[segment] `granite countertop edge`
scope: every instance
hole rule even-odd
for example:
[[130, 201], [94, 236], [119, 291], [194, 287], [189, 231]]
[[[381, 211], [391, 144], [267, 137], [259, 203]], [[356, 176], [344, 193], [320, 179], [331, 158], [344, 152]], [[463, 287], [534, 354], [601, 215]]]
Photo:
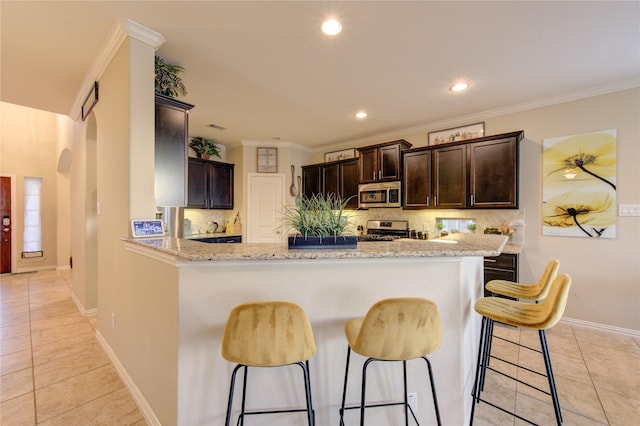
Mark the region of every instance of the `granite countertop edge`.
[[519, 251], [518, 246], [506, 245], [507, 237], [499, 235], [469, 234], [455, 234], [440, 239], [386, 242], [359, 242], [356, 249], [288, 249], [286, 244], [269, 243], [263, 244], [242, 243], [226, 244], [209, 244], [188, 239], [181, 239], [166, 237], [142, 239], [121, 238], [124, 242], [143, 247], [190, 261], [256, 261], [289, 260], [395, 258], [440, 257], [495, 256], [501, 254], [506, 248], [510, 252]]

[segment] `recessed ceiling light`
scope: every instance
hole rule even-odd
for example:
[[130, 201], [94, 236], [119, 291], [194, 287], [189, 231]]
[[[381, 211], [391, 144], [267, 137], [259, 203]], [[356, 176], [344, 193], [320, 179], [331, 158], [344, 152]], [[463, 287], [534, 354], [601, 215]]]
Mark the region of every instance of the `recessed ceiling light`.
[[469, 84], [467, 83], [461, 82], [463, 83], [458, 83], [451, 86], [450, 89], [451, 91], [456, 92], [462, 91], [466, 90], [469, 86]]
[[341, 23], [334, 19], [329, 19], [322, 24], [322, 32], [328, 35], [335, 35], [341, 32], [342, 28]]
[[367, 113], [363, 111], [362, 111], [355, 113], [355, 117], [359, 119], [363, 119], [367, 117]]

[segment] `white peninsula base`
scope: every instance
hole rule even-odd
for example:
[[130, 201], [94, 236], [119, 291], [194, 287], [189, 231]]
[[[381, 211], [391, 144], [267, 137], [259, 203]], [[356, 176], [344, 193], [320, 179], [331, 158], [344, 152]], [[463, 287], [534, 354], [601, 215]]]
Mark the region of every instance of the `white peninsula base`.
[[[429, 357], [433, 366], [443, 425], [468, 424], [480, 319], [473, 310], [473, 304], [482, 292], [483, 260], [482, 256], [349, 259], [307, 259], [264, 261], [188, 261], [127, 243], [128, 270], [137, 268], [136, 279], [139, 284], [131, 287], [133, 300], [145, 300], [144, 306], [138, 306], [139, 321], [130, 332], [145, 341], [139, 344], [144, 365], [133, 365], [138, 375], [132, 379], [160, 424], [195, 425], [224, 425], [229, 382], [233, 366], [220, 356], [220, 346], [223, 329], [229, 311], [240, 303], [259, 300], [289, 300], [302, 306], [310, 318], [317, 342], [318, 352], [310, 362], [312, 393], [317, 425], [338, 425], [347, 345], [344, 336], [344, 323], [350, 318], [364, 315], [370, 306], [379, 299], [404, 296], [424, 297], [437, 302], [442, 316], [443, 338], [441, 349]], [[300, 367], [249, 369], [248, 408], [259, 408], [304, 406], [304, 397]], [[402, 363], [374, 363], [369, 367], [367, 401], [386, 401], [400, 399], [402, 394]], [[422, 424], [434, 424], [435, 418], [425, 362], [418, 360], [408, 363], [409, 391], [417, 393], [418, 419]], [[377, 425], [404, 424], [402, 408], [367, 409], [367, 423]], [[306, 425], [304, 414], [250, 416], [250, 425]], [[347, 403], [355, 404], [359, 399], [362, 357], [352, 353]], [[349, 410], [345, 417], [345, 424], [359, 424], [358, 410]], [[163, 333], [157, 329], [160, 324], [165, 324]]]

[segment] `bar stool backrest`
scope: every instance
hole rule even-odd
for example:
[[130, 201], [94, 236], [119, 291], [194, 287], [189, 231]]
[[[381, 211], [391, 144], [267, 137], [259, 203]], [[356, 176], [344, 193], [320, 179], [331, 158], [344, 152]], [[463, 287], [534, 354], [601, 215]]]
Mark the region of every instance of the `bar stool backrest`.
[[314, 335], [306, 313], [299, 305], [284, 301], [262, 301], [242, 304], [235, 307], [229, 315], [224, 331], [221, 350], [223, 358], [231, 362], [251, 366], [280, 366], [305, 361], [313, 357], [317, 350]]
[[567, 274], [561, 274], [556, 277], [545, 300], [536, 305], [544, 308], [539, 329], [549, 329], [556, 325], [562, 317], [566, 306], [572, 281], [571, 277]]
[[540, 279], [536, 285], [537, 288], [539, 288], [539, 293], [536, 299], [539, 300], [545, 299], [547, 297], [553, 282], [556, 278], [559, 269], [560, 263], [559, 261], [554, 259], [549, 262], [546, 267]]
[[438, 349], [442, 340], [442, 326], [439, 311], [436, 303], [430, 300], [421, 298], [392, 298], [378, 301], [369, 309], [363, 321], [357, 338], [352, 348], [355, 352], [366, 357], [388, 360], [408, 360], [428, 355]]

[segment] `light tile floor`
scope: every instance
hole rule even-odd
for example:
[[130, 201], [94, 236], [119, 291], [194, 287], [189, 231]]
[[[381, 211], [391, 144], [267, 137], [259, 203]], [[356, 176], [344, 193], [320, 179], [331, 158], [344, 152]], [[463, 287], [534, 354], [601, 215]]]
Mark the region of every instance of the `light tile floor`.
[[[560, 323], [546, 332], [552, 366], [564, 421], [563, 425], [618, 425], [623, 426], [640, 424], [640, 339], [578, 326]], [[521, 416], [541, 425], [557, 424], [550, 396], [546, 395], [489, 370], [482, 398], [510, 410], [514, 410]], [[542, 373], [545, 371], [542, 355], [494, 338], [492, 354], [506, 360]], [[527, 423], [506, 414], [484, 403], [479, 403], [476, 408], [474, 425], [523, 425]], [[495, 335], [539, 349], [540, 345], [537, 330], [523, 330], [496, 324], [494, 331]], [[548, 391], [547, 379], [492, 358], [491, 366]]]
[[0, 276], [0, 426], [34, 425], [131, 425], [142, 426], [147, 424], [142, 415], [95, 336], [96, 319], [91, 316], [82, 316], [71, 298], [71, 271], [50, 271]]
[[[0, 276], [0, 422], [2, 426], [25, 425], [146, 425], [145, 420], [95, 337], [95, 318], [81, 316], [70, 296], [71, 271], [47, 271], [35, 273]], [[564, 425], [636, 425], [640, 420], [640, 339], [561, 323], [546, 333], [564, 418]], [[550, 398], [488, 371], [483, 397], [515, 409], [520, 414], [542, 425], [555, 424]], [[494, 354], [544, 372], [541, 357], [495, 339]], [[520, 425], [525, 423], [482, 403], [476, 406], [475, 425]], [[496, 334], [539, 348], [537, 333], [496, 325]], [[524, 370], [506, 366], [512, 372], [545, 388], [545, 379], [533, 378]]]

